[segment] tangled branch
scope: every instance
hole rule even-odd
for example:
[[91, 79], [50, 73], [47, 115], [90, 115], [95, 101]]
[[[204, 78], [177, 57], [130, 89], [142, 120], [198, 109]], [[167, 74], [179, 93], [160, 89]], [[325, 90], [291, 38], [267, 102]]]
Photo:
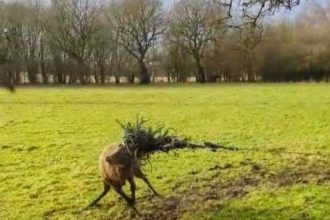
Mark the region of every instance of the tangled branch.
[[221, 145], [216, 144], [209, 142], [205, 142], [202, 144], [198, 144], [189, 142], [187, 138], [180, 138], [172, 134], [173, 129], [162, 126], [152, 126], [147, 123], [150, 122], [142, 117], [137, 117], [136, 121], [134, 122], [121, 123], [121, 122], [117, 120], [124, 132], [123, 143], [126, 148], [131, 155], [139, 159], [143, 160], [147, 160], [151, 154], [158, 151], [163, 152], [168, 152], [171, 150], [187, 148], [194, 149], [201, 148], [205, 148], [215, 152], [218, 149], [234, 150], [238, 150], [238, 148], [232, 147], [228, 147]]

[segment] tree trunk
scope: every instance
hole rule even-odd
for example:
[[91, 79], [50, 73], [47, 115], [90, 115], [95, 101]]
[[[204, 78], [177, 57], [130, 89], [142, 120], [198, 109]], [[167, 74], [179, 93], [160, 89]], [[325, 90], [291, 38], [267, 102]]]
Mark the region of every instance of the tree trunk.
[[201, 83], [205, 83], [205, 76], [204, 69], [200, 63], [199, 61], [197, 64], [198, 71], [197, 76], [197, 82]]
[[208, 82], [214, 83], [217, 82], [218, 76], [215, 74], [210, 73], [212, 74], [208, 75], [207, 79], [207, 83]]
[[37, 82], [37, 66], [34, 64], [30, 64], [32, 65], [28, 65], [27, 70], [28, 75], [29, 83], [34, 84]]
[[147, 67], [146, 66], [144, 62], [142, 61], [144, 60], [140, 60], [139, 62], [140, 72], [140, 84], [149, 84], [150, 82], [150, 78]]
[[115, 84], [120, 84], [120, 76], [116, 74], [114, 77], [115, 77]]
[[40, 45], [40, 56], [41, 54], [40, 60], [41, 72], [42, 76], [42, 80], [44, 84], [48, 84], [48, 78], [46, 69], [45, 56], [44, 43], [43, 38], [41, 38]]
[[44, 84], [48, 84], [48, 78], [45, 65], [44, 60], [43, 62], [42, 60], [41, 65], [42, 79]]
[[87, 70], [87, 66], [86, 66], [84, 61], [81, 59], [79, 59], [78, 62], [78, 75], [80, 83], [80, 84], [85, 85], [87, 84], [86, 75]]
[[79, 78], [80, 84], [84, 85], [87, 84], [85, 80], [85, 75], [83, 73], [79, 73]]
[[255, 78], [253, 73], [252, 66], [250, 62], [251, 61], [249, 61], [247, 69], [248, 78], [248, 82], [255, 82]]
[[252, 64], [253, 58], [251, 53], [250, 53], [248, 54], [247, 55], [247, 81], [250, 82], [255, 82], [255, 76], [253, 72], [253, 68]]
[[61, 66], [63, 64], [57, 63], [59, 64], [55, 64], [55, 78], [57, 79], [54, 79], [54, 83], [56, 82], [58, 84], [63, 84], [65, 83], [63, 70]]
[[21, 83], [22, 79], [21, 81], [21, 76], [19, 71], [17, 70], [16, 69], [15, 76], [15, 80], [16, 84], [17, 84]]
[[204, 69], [201, 63], [199, 55], [194, 55], [195, 61], [196, 59], [197, 70], [196, 81], [200, 83], [205, 83], [205, 74]]
[[133, 84], [135, 80], [135, 75], [133, 74], [128, 74], [128, 83]]
[[170, 71], [168, 71], [167, 74], [167, 82], [170, 83], [171, 83], [171, 75], [172, 75]]
[[63, 74], [61, 73], [57, 73], [57, 83], [60, 84], [64, 84]]
[[97, 72], [97, 71], [96, 67], [93, 71], [93, 73], [94, 83], [98, 84], [102, 81], [101, 80]]
[[103, 65], [100, 65], [100, 71], [101, 83], [104, 84], [105, 84], [105, 69]]
[[183, 72], [184, 71], [186, 71], [184, 67], [183, 70], [182, 72], [178, 70], [177, 71], [176, 75], [177, 77], [177, 82], [179, 82], [186, 83], [188, 80], [187, 74]]
[[70, 84], [77, 83], [77, 76], [74, 74], [69, 74], [69, 82]]
[[[14, 75], [12, 71], [10, 70], [9, 69], [8, 74], [4, 74], [2, 75], [2, 79], [0, 79], [0, 86], [1, 84], [1, 83], [8, 89], [13, 92], [14, 91], [15, 91], [14, 79]], [[1, 78], [1, 74], [0, 76]]]

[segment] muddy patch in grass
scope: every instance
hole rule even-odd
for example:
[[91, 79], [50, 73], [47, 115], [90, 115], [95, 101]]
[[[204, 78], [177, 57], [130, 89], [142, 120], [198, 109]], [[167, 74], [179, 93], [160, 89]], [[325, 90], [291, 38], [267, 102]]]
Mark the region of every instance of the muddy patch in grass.
[[[203, 186], [191, 186], [189, 190], [184, 191], [184, 193], [178, 194], [174, 196], [160, 200], [152, 206], [152, 212], [144, 215], [143, 219], [148, 220], [172, 220], [179, 219], [184, 213], [196, 210], [200, 205], [210, 201], [220, 201], [224, 199], [239, 198], [243, 197], [248, 194], [249, 190], [246, 188], [256, 186], [259, 184], [259, 180], [254, 178], [244, 177], [232, 181], [226, 182], [222, 182], [211, 184], [206, 184]], [[219, 206], [214, 207], [219, 209]]]
[[320, 166], [314, 165], [316, 166], [312, 166], [304, 167], [304, 166], [297, 168], [286, 168], [277, 173], [271, 175], [268, 179], [268, 181], [277, 186], [281, 187], [286, 186], [290, 186], [296, 184], [307, 184], [311, 182], [315, 182], [320, 185], [326, 183], [324, 182], [330, 181], [330, 168], [328, 167]]
[[[290, 186], [296, 184], [307, 184], [313, 181], [314, 183], [323, 184], [330, 181], [330, 169], [329, 162], [318, 160], [298, 157], [288, 159], [284, 162], [279, 162], [282, 166], [275, 170], [272, 164], [257, 163], [251, 160], [245, 160], [237, 164], [225, 164], [221, 165], [217, 164], [203, 170], [189, 172], [191, 179], [189, 179], [190, 184], [181, 181], [177, 181], [172, 189], [176, 194], [162, 198], [158, 198], [151, 196], [140, 197], [136, 206], [143, 216], [139, 219], [150, 220], [174, 220], [179, 219], [186, 213], [193, 213], [197, 210], [199, 211], [204, 210], [212, 212], [220, 211], [223, 207], [223, 202], [228, 200], [244, 198], [252, 191], [263, 185], [270, 185], [276, 187]], [[240, 170], [242, 174], [231, 179], [224, 180], [223, 176], [231, 172], [236, 172]], [[130, 215], [123, 215], [118, 219], [131, 219]], [[210, 174], [205, 176], [205, 172]]]
[[[238, 165], [241, 166], [249, 166], [251, 172], [237, 179], [221, 182], [221, 172], [227, 169], [238, 168], [238, 167], [231, 165], [216, 165], [206, 170], [214, 172], [213, 177], [220, 181], [212, 181], [205, 179], [200, 179], [208, 183], [195, 186], [193, 185], [188, 189], [174, 196], [167, 198], [158, 200], [151, 208], [152, 212], [144, 215], [143, 219], [150, 220], [156, 219], [165, 220], [170, 220], [180, 219], [185, 212], [193, 212], [197, 209], [201, 210], [202, 204], [208, 203], [211, 205], [206, 209], [211, 209], [211, 211], [219, 211], [221, 208], [221, 201], [225, 200], [245, 197], [250, 192], [261, 185], [266, 184], [270, 184], [279, 187], [290, 186], [296, 184], [306, 184], [313, 180], [318, 184], [323, 184], [328, 181], [330, 181], [330, 169], [325, 162], [302, 163], [307, 161], [302, 159], [301, 163], [296, 161], [295, 165], [299, 164], [299, 166], [285, 167], [277, 172], [272, 174], [265, 166], [249, 161], [244, 161]], [[268, 173], [267, 177], [264, 176]]]

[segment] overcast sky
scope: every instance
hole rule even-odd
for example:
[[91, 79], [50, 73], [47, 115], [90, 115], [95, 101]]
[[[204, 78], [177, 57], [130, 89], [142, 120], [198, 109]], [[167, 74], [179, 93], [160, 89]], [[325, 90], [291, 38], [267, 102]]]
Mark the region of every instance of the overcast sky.
[[[300, 6], [295, 8], [291, 11], [287, 11], [280, 13], [274, 16], [277, 18], [285, 17], [289, 18], [293, 18], [302, 11], [305, 10], [308, 5], [310, 5], [314, 3], [327, 4], [325, 3], [330, 2], [330, 0], [301, 0], [301, 4]], [[179, 1], [177, 0], [162, 0], [165, 7], [168, 8], [172, 6], [175, 1]]]
[[[310, 4], [312, 2], [325, 3], [330, 0], [302, 0], [302, 4], [308, 4], [308, 3]], [[163, 0], [165, 6], [171, 6], [175, 0]]]
[[[302, 4], [303, 5], [307, 5], [312, 3], [313, 2], [321, 3], [324, 4], [328, 1], [330, 0], [301, 0]], [[169, 7], [172, 6], [175, 1], [179, 1], [177, 0], [162, 0], [164, 4], [165, 7]], [[16, 1], [14, 0], [4, 0], [7, 1]], [[304, 7], [299, 7], [302, 8]]]
[[[275, 17], [281, 17], [285, 16], [286, 17], [291, 18], [295, 16], [305, 9], [306, 9], [307, 6], [313, 4], [314, 2], [316, 3], [325, 4], [328, 2], [330, 5], [330, 0], [301, 0], [301, 4], [300, 6], [295, 8], [290, 12], [287, 11], [282, 13], [277, 14]], [[178, 0], [162, 0], [163, 4], [165, 8], [169, 8], [173, 5], [175, 1], [180, 1]], [[4, 0], [8, 2], [12, 1], [16, 1], [14, 0]]]
[[172, 5], [174, 1], [175, 0], [163, 0], [165, 6], [167, 6], [167, 7]]

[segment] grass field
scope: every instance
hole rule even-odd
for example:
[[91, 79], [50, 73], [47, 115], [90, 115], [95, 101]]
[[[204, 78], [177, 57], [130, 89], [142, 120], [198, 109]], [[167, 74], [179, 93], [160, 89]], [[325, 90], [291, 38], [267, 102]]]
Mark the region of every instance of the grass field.
[[0, 219], [107, 219], [112, 220], [133, 218], [134, 214], [113, 191], [100, 203], [101, 207], [80, 211], [103, 190], [98, 173], [98, 155], [107, 144], [121, 139], [121, 130], [115, 120], [125, 121], [134, 119], [138, 113], [154, 121], [174, 128], [179, 135], [189, 137], [196, 142], [206, 140], [240, 147], [239, 152], [219, 151], [215, 153], [205, 150], [186, 150], [152, 155], [151, 164], [144, 167], [149, 179], [164, 198], [155, 198], [142, 181], [138, 180], [137, 207], [146, 219], [302, 219], [330, 219], [330, 84], [257, 84], [255, 85], [202, 85], [132, 87], [88, 88], [79, 89], [59, 88], [38, 89], [34, 88], [19, 89], [15, 95], [0, 89]]

